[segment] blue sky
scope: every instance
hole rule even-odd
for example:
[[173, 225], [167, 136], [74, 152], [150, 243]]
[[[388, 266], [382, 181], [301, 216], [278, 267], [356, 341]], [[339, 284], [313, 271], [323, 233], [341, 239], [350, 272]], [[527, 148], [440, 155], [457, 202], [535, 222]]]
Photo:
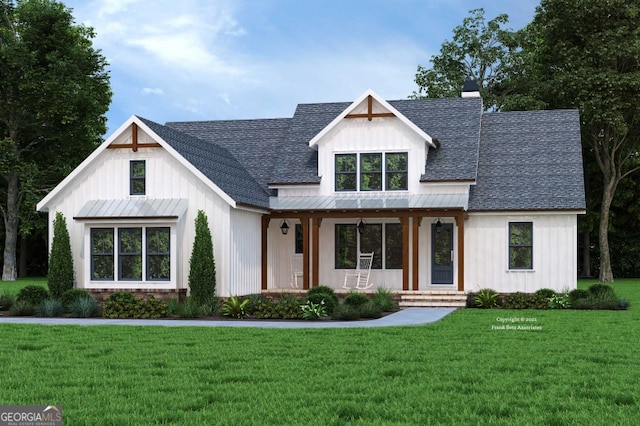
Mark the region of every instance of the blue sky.
[[530, 22], [539, 0], [189, 0], [70, 0], [63, 2], [72, 9], [77, 22], [92, 26], [98, 34], [93, 43], [108, 60], [114, 96], [107, 117], [110, 134], [134, 113], [157, 122], [177, 121], [291, 117], [298, 103], [351, 101], [370, 88], [387, 100], [407, 98], [417, 88], [413, 79], [418, 65], [429, 66], [429, 57], [438, 53], [443, 40], [451, 39], [453, 28], [461, 23], [471, 9], [483, 7], [489, 20], [501, 13], [509, 14], [509, 28], [518, 29]]

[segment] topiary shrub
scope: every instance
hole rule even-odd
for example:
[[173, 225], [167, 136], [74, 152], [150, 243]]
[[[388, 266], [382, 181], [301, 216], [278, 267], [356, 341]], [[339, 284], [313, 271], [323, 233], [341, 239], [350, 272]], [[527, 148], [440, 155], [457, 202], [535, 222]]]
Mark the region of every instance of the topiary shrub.
[[107, 297], [104, 302], [103, 313], [103, 317], [108, 318], [135, 318], [140, 300], [135, 297], [131, 292], [116, 292]]
[[73, 260], [72, 255], [69, 235], [64, 215], [57, 211], [53, 224], [53, 237], [51, 250], [49, 258], [49, 264], [47, 280], [48, 287], [51, 294], [56, 299], [60, 298], [65, 291], [73, 288], [74, 280]]
[[542, 289], [537, 290], [534, 294], [540, 295], [548, 299], [552, 297], [556, 296], [556, 292], [554, 290], [546, 288], [542, 288]]
[[568, 293], [570, 301], [573, 304], [576, 300], [581, 299], [585, 299], [589, 297], [589, 293], [587, 290], [581, 289], [576, 289], [572, 290]]
[[209, 298], [215, 295], [216, 281], [216, 273], [212, 239], [210, 230], [206, 214], [201, 210], [199, 210], [195, 222], [195, 234], [190, 263], [190, 267], [188, 280], [190, 291], [190, 296], [201, 305], [207, 302]]
[[378, 288], [374, 296], [373, 301], [379, 308], [383, 312], [393, 312], [398, 310], [398, 306], [393, 297], [390, 291], [384, 288]]
[[476, 295], [474, 300], [476, 304], [477, 304], [479, 308], [487, 309], [497, 307], [499, 304], [500, 299], [499, 298], [499, 293], [491, 289], [481, 289]]
[[30, 304], [34, 307], [39, 305], [45, 300], [50, 298], [50, 293], [46, 288], [36, 285], [28, 285], [19, 290], [16, 300], [18, 302], [26, 302]]
[[502, 307], [506, 309], [526, 309], [528, 305], [527, 304], [528, 297], [527, 294], [521, 292], [517, 292], [508, 295], [504, 297]]
[[69, 312], [71, 304], [77, 300], [81, 298], [88, 298], [86, 297], [92, 298], [91, 294], [87, 291], [83, 289], [68, 289], [63, 293], [59, 299], [62, 303], [65, 311]]
[[374, 319], [382, 317], [382, 311], [378, 305], [374, 301], [370, 301], [360, 306], [359, 307], [360, 318]]
[[101, 309], [99, 305], [95, 299], [90, 296], [85, 297], [81, 297], [74, 300], [68, 307], [71, 317], [78, 318], [90, 318], [100, 316]]
[[0, 296], [0, 311], [6, 310], [10, 310], [14, 303], [15, 303], [16, 299], [15, 295], [12, 294], [7, 291], [6, 291], [1, 295]]
[[35, 310], [34, 306], [30, 302], [23, 300], [19, 301], [16, 301], [13, 305], [10, 311], [11, 315], [16, 316], [31, 316], [35, 314]]
[[39, 317], [58, 317], [62, 316], [64, 312], [64, 308], [62, 304], [59, 300], [55, 299], [46, 299], [35, 308], [35, 315]]
[[350, 292], [345, 298], [343, 303], [350, 306], [355, 307], [359, 307], [369, 302], [369, 298], [365, 295], [360, 293]]
[[615, 291], [611, 286], [604, 284], [598, 283], [590, 286], [588, 290], [589, 295], [595, 299], [600, 300], [605, 300], [616, 299]]
[[360, 311], [357, 307], [349, 305], [342, 303], [337, 306], [334, 310], [332, 315], [332, 319], [336, 320], [345, 321], [351, 321], [360, 319]]

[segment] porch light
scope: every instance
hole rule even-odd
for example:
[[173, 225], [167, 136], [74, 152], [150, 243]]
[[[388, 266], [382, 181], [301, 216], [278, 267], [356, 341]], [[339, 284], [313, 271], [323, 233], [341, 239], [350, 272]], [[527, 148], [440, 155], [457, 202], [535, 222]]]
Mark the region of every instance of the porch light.
[[365, 225], [366, 226], [362, 219], [361, 218], [357, 226], [358, 231], [360, 235], [362, 235], [365, 229]]
[[439, 218], [438, 219], [435, 225], [435, 230], [438, 234], [442, 232], [443, 227], [442, 223]]
[[287, 220], [286, 219], [281, 221], [280, 228], [283, 235], [287, 235], [290, 227]]

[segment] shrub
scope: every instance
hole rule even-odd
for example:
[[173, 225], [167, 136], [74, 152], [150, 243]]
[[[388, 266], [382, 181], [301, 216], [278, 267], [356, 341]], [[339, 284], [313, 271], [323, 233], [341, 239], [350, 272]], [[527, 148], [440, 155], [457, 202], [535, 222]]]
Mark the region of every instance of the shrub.
[[612, 287], [605, 284], [598, 283], [590, 286], [588, 290], [589, 295], [595, 299], [600, 300], [605, 300], [616, 299], [615, 293]]
[[499, 298], [500, 294], [490, 289], [481, 289], [477, 294], [474, 299], [475, 303], [477, 304], [479, 308], [485, 308], [483, 309], [493, 308], [498, 306]]
[[477, 293], [474, 293], [472, 292], [467, 294], [466, 304], [466, 308], [479, 308], [479, 306], [476, 301]]
[[382, 311], [378, 305], [374, 301], [370, 301], [358, 307], [360, 315], [361, 318], [373, 319], [382, 317]]
[[21, 300], [14, 303], [10, 311], [12, 316], [31, 316], [35, 314], [35, 309], [33, 305], [29, 301]]
[[201, 305], [205, 303], [209, 298], [215, 294], [216, 282], [216, 273], [212, 239], [206, 214], [201, 210], [199, 210], [195, 222], [195, 234], [192, 252], [190, 260], [190, 268], [188, 280], [190, 291], [190, 296], [196, 300]]
[[300, 308], [302, 302], [296, 297], [288, 294], [284, 294], [277, 302], [277, 306], [279, 311], [280, 318], [287, 319], [302, 319], [302, 312]]
[[263, 299], [257, 301], [256, 304], [253, 315], [258, 319], [271, 319], [280, 318], [279, 308], [276, 302], [272, 299], [263, 298]]
[[549, 308], [549, 299], [542, 294], [538, 293], [533, 293], [535, 294], [530, 295], [527, 301], [527, 308], [532, 309], [538, 309], [543, 310]]
[[623, 310], [627, 310], [630, 306], [630, 302], [626, 299], [623, 298], [618, 300], [618, 309]]
[[35, 315], [39, 317], [58, 317], [62, 316], [64, 312], [64, 308], [62, 304], [59, 300], [55, 299], [46, 299], [35, 308]]
[[207, 316], [212, 316], [219, 312], [221, 307], [221, 303], [218, 297], [212, 296], [211, 295], [205, 303], [201, 305], [201, 309], [202, 315]]
[[593, 309], [602, 310], [618, 310], [619, 308], [619, 301], [616, 299], [594, 299], [593, 302]]
[[587, 290], [579, 289], [576, 289], [572, 290], [568, 293], [570, 301], [573, 305], [576, 300], [581, 299], [585, 299], [589, 297], [589, 293]]
[[222, 315], [239, 319], [243, 318], [247, 316], [246, 307], [248, 303], [248, 299], [241, 300], [236, 296], [232, 296], [226, 301], [225, 301], [221, 309]]
[[356, 308], [361, 306], [369, 302], [369, 298], [365, 295], [360, 293], [351, 292], [346, 296], [344, 300], [344, 304], [349, 305]]
[[390, 312], [397, 311], [398, 307], [390, 291], [384, 288], [378, 288], [374, 297], [373, 302], [379, 307], [382, 312]]
[[323, 300], [320, 304], [316, 304], [312, 302], [308, 301], [305, 304], [301, 305], [302, 317], [307, 320], [316, 320], [322, 318], [327, 317], [327, 313], [325, 305]]
[[554, 290], [547, 288], [543, 288], [538, 290], [533, 294], [537, 294], [542, 296], [548, 299], [552, 297], [556, 296], [556, 292]]
[[54, 298], [60, 298], [65, 291], [73, 288], [74, 280], [73, 260], [72, 255], [69, 235], [64, 215], [57, 211], [53, 224], [53, 237], [51, 251], [49, 258], [49, 264], [47, 282], [49, 290]]
[[90, 318], [99, 316], [101, 310], [99, 305], [95, 299], [90, 296], [76, 298], [69, 306], [69, 310], [71, 317], [78, 318]]
[[167, 306], [169, 314], [169, 315], [173, 316], [177, 316], [181, 305], [181, 303], [178, 298], [173, 297], [168, 300], [167, 301]]
[[580, 298], [576, 299], [570, 303], [573, 309], [583, 310], [588, 309], [594, 309], [594, 304], [592, 299], [585, 297]]
[[103, 310], [103, 316], [106, 318], [135, 318], [138, 309], [138, 305], [141, 300], [137, 299], [131, 292], [116, 292], [105, 299]]
[[63, 293], [59, 299], [62, 303], [64, 308], [68, 312], [72, 303], [81, 298], [92, 297], [90, 293], [83, 289], [68, 289]]
[[202, 306], [194, 298], [188, 297], [183, 301], [178, 303], [177, 316], [183, 318], [197, 318], [203, 316], [202, 310]]
[[562, 294], [559, 294], [548, 299], [548, 307], [551, 309], [567, 309], [571, 307], [571, 303], [569, 295], [566, 293]]
[[524, 293], [520, 292], [516, 292], [505, 296], [503, 300], [502, 307], [506, 309], [527, 309], [527, 304], [528, 296]]
[[143, 319], [151, 319], [164, 318], [168, 316], [169, 314], [167, 303], [161, 299], [156, 299], [154, 295], [151, 295], [146, 301], [141, 299], [137, 299], [137, 307], [134, 318]]
[[246, 309], [248, 315], [252, 315], [254, 314], [259, 303], [264, 301], [265, 300], [266, 300], [265, 296], [261, 294], [251, 294], [245, 297], [248, 301], [248, 303]]
[[31, 304], [33, 306], [37, 306], [45, 300], [50, 298], [49, 291], [43, 287], [36, 285], [29, 285], [24, 287], [19, 291], [16, 299], [19, 303], [21, 301]]
[[333, 311], [338, 304], [338, 298], [335, 292], [332, 288], [325, 286], [317, 286], [319, 287], [314, 287], [308, 290], [307, 295], [307, 300], [316, 304], [321, 303], [324, 299], [325, 306], [327, 310], [327, 314], [330, 315], [334, 312]]
[[0, 311], [6, 310], [10, 310], [16, 300], [16, 297], [12, 294], [7, 291], [6, 291], [1, 295], [0, 296]]
[[360, 319], [360, 312], [358, 308], [347, 304], [342, 303], [335, 307], [332, 318], [336, 320], [347, 321], [357, 320]]

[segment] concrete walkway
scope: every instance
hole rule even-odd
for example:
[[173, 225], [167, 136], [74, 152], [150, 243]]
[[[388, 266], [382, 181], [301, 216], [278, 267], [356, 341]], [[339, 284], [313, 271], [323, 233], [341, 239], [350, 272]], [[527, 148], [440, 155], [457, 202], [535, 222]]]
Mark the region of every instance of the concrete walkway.
[[243, 320], [196, 320], [168, 319], [146, 320], [135, 319], [65, 318], [4, 317], [0, 317], [0, 324], [31, 324], [54, 325], [81, 325], [85, 326], [98, 325], [162, 326], [171, 327], [189, 326], [194, 327], [243, 327], [266, 328], [355, 328], [401, 326], [414, 326], [432, 323], [441, 319], [456, 310], [452, 308], [406, 308], [377, 320], [355, 321], [265, 321]]

